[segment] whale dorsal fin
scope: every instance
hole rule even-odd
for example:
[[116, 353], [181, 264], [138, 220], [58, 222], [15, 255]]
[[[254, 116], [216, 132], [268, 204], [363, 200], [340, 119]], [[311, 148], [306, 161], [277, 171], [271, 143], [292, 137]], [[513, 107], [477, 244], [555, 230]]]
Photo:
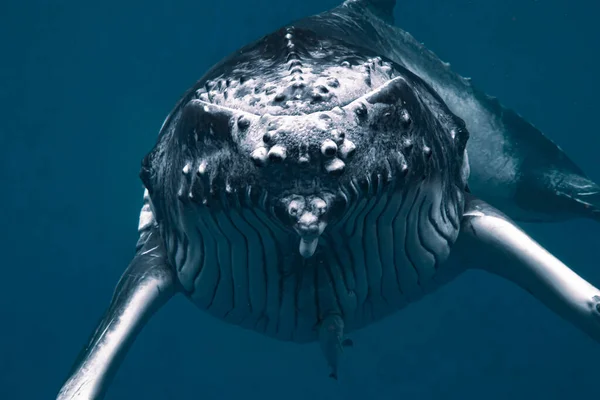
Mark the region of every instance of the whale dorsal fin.
[[395, 23], [393, 14], [396, 3], [396, 0], [346, 0], [343, 5], [348, 5], [361, 6], [369, 8], [372, 12], [382, 19], [391, 24]]

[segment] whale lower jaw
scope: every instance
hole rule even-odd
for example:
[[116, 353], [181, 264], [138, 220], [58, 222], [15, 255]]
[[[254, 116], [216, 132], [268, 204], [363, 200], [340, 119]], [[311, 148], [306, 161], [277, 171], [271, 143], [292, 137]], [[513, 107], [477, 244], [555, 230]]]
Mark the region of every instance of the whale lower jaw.
[[[348, 209], [340, 220], [328, 224], [322, 233], [303, 237], [295, 230], [285, 226], [259, 207], [221, 210], [216, 212], [197, 206], [198, 214], [190, 213], [179, 229], [164, 231], [167, 248], [182, 287], [197, 306], [226, 320], [278, 339], [304, 342], [317, 340], [315, 329], [320, 313], [347, 311], [348, 325], [352, 329], [372, 323], [378, 313], [362, 312], [363, 307], [369, 307], [368, 296], [383, 297], [399, 307], [432, 283], [444, 264], [457, 237], [463, 208], [461, 191], [430, 179], [421, 181], [378, 196], [351, 198]], [[357, 285], [356, 277], [366, 272], [370, 275], [362, 277], [368, 284]], [[300, 319], [293, 316], [300, 310], [306, 315]], [[307, 230], [315, 229], [309, 224]]]
[[299, 248], [299, 252], [302, 257], [306, 258], [310, 258], [315, 253], [318, 243], [318, 237], [314, 238], [309, 238], [311, 239], [302, 238], [300, 239]]

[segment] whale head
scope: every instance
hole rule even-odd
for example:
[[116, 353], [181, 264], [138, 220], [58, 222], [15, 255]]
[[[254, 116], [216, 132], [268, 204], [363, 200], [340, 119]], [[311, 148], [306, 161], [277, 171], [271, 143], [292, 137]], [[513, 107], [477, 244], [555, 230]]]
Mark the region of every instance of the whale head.
[[344, 105], [333, 107], [329, 110], [297, 115], [258, 114], [213, 104], [197, 98], [187, 102], [163, 134], [163, 138], [145, 160], [142, 177], [150, 191], [162, 181], [180, 200], [215, 208], [240, 207], [259, 207], [276, 224], [296, 236], [298, 251], [304, 257], [311, 257], [317, 248], [320, 238], [330, 227], [343, 220], [352, 206], [363, 199], [404, 188], [412, 182], [434, 175], [445, 182], [464, 186], [465, 143], [468, 135], [461, 120], [451, 114], [428, 87], [411, 74], [397, 77]]

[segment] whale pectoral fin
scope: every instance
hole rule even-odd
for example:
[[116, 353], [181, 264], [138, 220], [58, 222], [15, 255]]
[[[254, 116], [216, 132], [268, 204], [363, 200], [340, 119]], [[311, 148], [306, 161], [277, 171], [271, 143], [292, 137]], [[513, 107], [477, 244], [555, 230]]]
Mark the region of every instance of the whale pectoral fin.
[[467, 194], [466, 208], [461, 225], [461, 232], [455, 245], [455, 249], [468, 267], [479, 268], [500, 276], [518, 285], [538, 299], [554, 312], [572, 323], [600, 343], [600, 291], [574, 272], [535, 241], [506, 216], [488, 204]]
[[547, 221], [556, 221], [574, 218], [587, 218], [600, 222], [600, 186], [589, 178], [567, 159], [563, 159], [563, 165], [551, 168], [547, 166], [538, 166], [527, 162], [523, 164], [514, 195], [514, 202], [522, 212], [515, 212], [514, 218], [520, 221], [534, 222]]
[[565, 174], [561, 178], [560, 183], [553, 185], [548, 185], [552, 193], [555, 197], [551, 203], [550, 207], [554, 206], [552, 212], [559, 210], [567, 216], [583, 218], [590, 218], [600, 223], [600, 186], [588, 178], [582, 175], [569, 174]]
[[166, 253], [157, 228], [153, 227], [142, 231], [137, 253], [118, 282], [110, 305], [88, 343], [80, 354], [68, 378], [56, 398], [60, 400], [73, 399], [88, 400], [102, 398], [127, 351], [147, 321], [176, 291], [175, 277], [167, 261]]

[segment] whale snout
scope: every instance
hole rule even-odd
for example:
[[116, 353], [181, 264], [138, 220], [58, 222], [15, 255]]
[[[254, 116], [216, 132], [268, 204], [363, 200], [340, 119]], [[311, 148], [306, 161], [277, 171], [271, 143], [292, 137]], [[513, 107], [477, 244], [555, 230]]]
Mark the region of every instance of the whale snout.
[[330, 216], [333, 203], [331, 196], [327, 195], [291, 195], [282, 200], [285, 211], [284, 223], [294, 230], [298, 235], [300, 240], [299, 245], [299, 252], [303, 257], [308, 258], [313, 255], [317, 247], [319, 238], [326, 228], [328, 224], [328, 217]]
[[325, 229], [328, 223], [320, 219], [316, 215], [311, 212], [305, 212], [300, 218], [298, 222], [294, 227], [294, 228], [300, 237], [299, 251], [302, 256], [306, 258], [311, 257], [314, 253], [318, 244], [318, 239]]
[[296, 224], [295, 229], [301, 237], [307, 238], [312, 236], [316, 236], [320, 235], [321, 231], [320, 225], [322, 225], [319, 220], [314, 214], [310, 213], [305, 213], [301, 218], [301, 220]]

